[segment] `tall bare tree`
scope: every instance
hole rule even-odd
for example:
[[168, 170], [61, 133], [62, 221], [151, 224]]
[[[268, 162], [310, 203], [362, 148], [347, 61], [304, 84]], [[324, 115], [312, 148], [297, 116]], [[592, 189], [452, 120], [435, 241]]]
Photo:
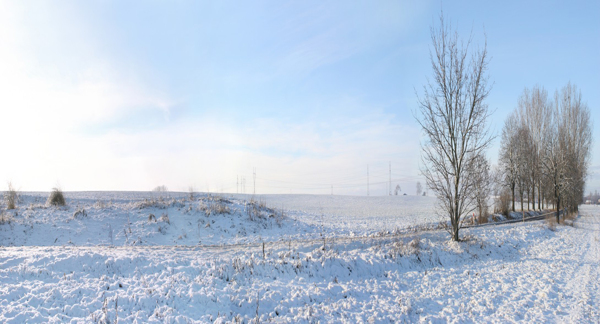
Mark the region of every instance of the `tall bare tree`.
[[513, 213], [515, 210], [515, 191], [518, 181], [519, 173], [518, 138], [519, 122], [515, 113], [511, 113], [506, 120], [503, 127], [502, 132], [500, 152], [499, 156], [500, 180], [511, 191], [512, 209]]
[[423, 165], [421, 171], [426, 179], [427, 186], [435, 193], [443, 212], [450, 217], [452, 240], [458, 241], [461, 218], [474, 210], [475, 205], [472, 193], [474, 182], [468, 175], [476, 156], [480, 155], [489, 145], [491, 141], [486, 123], [489, 116], [488, 106], [485, 102], [490, 90], [487, 73], [489, 59], [486, 45], [475, 50], [470, 49], [472, 37], [465, 41], [459, 38], [457, 31], [451, 32], [451, 24], [446, 24], [441, 13], [438, 28], [431, 27], [432, 50], [430, 50], [430, 58], [433, 71], [433, 77], [424, 88], [424, 94], [418, 98], [419, 113], [416, 119], [421, 126], [426, 138], [422, 146], [422, 155]]
[[421, 182], [417, 182], [416, 187], [416, 194], [417, 196], [421, 196], [422, 192], [422, 187]]
[[535, 86], [531, 89], [525, 88], [519, 99], [517, 113], [523, 127], [527, 128], [528, 132], [526, 157], [524, 157], [527, 164], [528, 176], [527, 182], [529, 186], [527, 191], [531, 201], [535, 210], [536, 187], [538, 190], [538, 209], [541, 209], [541, 166], [541, 162], [546, 144], [544, 135], [547, 127], [549, 128], [551, 112], [551, 106], [547, 92], [543, 87]]
[[531, 151], [531, 142], [529, 129], [520, 121], [516, 131], [517, 167], [517, 179], [518, 191], [521, 203], [521, 210], [524, 210], [523, 201], [525, 196], [528, 192], [530, 177], [529, 179], [531, 165], [529, 159], [529, 154]]
[[552, 126], [547, 133], [548, 143], [545, 158], [543, 162], [545, 172], [551, 183], [556, 210], [557, 223], [560, 220], [559, 215], [561, 208], [565, 207], [572, 211], [576, 211], [583, 195], [591, 156], [592, 132], [592, 127], [589, 108], [582, 100], [581, 92], [574, 86], [569, 83], [555, 94], [555, 100]]

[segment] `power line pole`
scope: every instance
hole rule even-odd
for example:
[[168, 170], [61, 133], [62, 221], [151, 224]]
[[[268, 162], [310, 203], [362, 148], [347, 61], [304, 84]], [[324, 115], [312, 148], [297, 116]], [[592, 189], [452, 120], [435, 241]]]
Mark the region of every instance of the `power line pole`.
[[255, 195], [255, 191], [256, 187], [255, 189], [256, 175], [256, 168], [253, 168], [253, 195]]
[[367, 196], [371, 195], [370, 194], [369, 189], [369, 165], [367, 165]]
[[239, 194], [239, 175], [237, 175], [236, 178], [236, 194]]

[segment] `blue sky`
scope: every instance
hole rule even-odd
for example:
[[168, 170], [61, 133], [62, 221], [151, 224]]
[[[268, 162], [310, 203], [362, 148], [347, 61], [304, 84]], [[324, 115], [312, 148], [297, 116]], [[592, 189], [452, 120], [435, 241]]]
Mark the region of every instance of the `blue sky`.
[[[47, 190], [59, 183], [65, 190], [148, 190], [163, 183], [172, 190], [186, 191], [190, 185], [201, 191], [236, 192], [237, 178], [246, 177], [246, 192], [250, 192], [255, 167], [257, 193], [328, 193], [345, 194], [366, 194], [368, 164], [371, 194], [387, 194], [390, 161], [394, 186], [400, 184], [404, 192], [413, 193], [418, 174], [420, 132], [411, 113], [416, 107], [416, 95], [431, 74], [429, 58], [429, 27], [436, 22], [442, 5], [440, 1], [322, 2], [232, 2], [168, 1], [0, 2], [0, 116], [5, 155], [0, 164], [0, 177], [24, 190]], [[464, 38], [472, 33], [474, 46], [482, 46], [485, 31], [491, 60], [489, 74], [494, 85], [487, 104], [495, 111], [489, 126], [498, 134], [524, 87], [543, 86], [551, 93], [571, 81], [580, 88], [596, 122], [600, 120], [600, 5], [596, 2], [488, 2], [455, 1], [443, 3], [444, 13]], [[600, 144], [595, 142], [591, 169], [600, 174]], [[600, 176], [591, 176], [590, 189], [600, 189]], [[499, 140], [487, 153], [495, 163]]]

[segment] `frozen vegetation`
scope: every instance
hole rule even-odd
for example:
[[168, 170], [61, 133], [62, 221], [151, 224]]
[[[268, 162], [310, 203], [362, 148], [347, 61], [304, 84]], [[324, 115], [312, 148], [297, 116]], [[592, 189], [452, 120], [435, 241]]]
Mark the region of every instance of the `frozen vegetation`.
[[425, 197], [353, 197], [292, 195], [266, 196], [250, 204], [241, 197], [197, 195], [191, 200], [189, 194], [127, 193], [66, 193], [67, 207], [46, 207], [47, 193], [23, 193], [15, 210], [4, 211], [0, 233], [0, 322], [232, 322], [418, 322], [600, 322], [600, 207], [583, 205], [574, 226], [553, 226], [544, 221], [465, 229], [460, 232], [465, 241], [452, 243], [444, 230], [413, 231], [406, 227], [437, 222], [433, 199]]

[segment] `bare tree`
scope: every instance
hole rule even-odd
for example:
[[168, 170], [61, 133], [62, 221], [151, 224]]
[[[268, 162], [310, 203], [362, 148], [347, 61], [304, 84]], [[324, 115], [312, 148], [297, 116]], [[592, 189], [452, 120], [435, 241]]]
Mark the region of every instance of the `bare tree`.
[[419, 196], [422, 194], [422, 186], [420, 182], [417, 182], [416, 187], [416, 195]]
[[493, 182], [492, 175], [490, 169], [490, 165], [486, 157], [482, 155], [477, 155], [472, 164], [472, 175], [474, 183], [472, 192], [474, 196], [473, 198], [476, 205], [479, 217], [484, 218], [488, 216], [488, 200], [491, 193]]
[[468, 175], [475, 157], [481, 154], [489, 145], [491, 138], [488, 133], [486, 122], [489, 116], [488, 107], [485, 101], [489, 93], [487, 70], [489, 61], [486, 46], [474, 51], [470, 49], [471, 37], [466, 42], [459, 39], [457, 32], [451, 32], [451, 26], [445, 24], [443, 14], [440, 14], [440, 28], [431, 27], [431, 38], [434, 49], [429, 53], [433, 71], [433, 79], [424, 88], [424, 94], [418, 98], [419, 114], [416, 118], [426, 136], [426, 140], [422, 145], [422, 154], [423, 166], [421, 170], [427, 185], [436, 195], [444, 213], [450, 217], [452, 240], [458, 241], [461, 218], [476, 209], [471, 191], [475, 183]]
[[517, 113], [522, 126], [528, 129], [527, 148], [524, 158], [528, 172], [526, 182], [528, 186], [527, 190], [529, 199], [533, 203], [532, 208], [535, 209], [535, 189], [538, 188], [538, 209], [541, 209], [541, 162], [544, 152], [543, 148], [547, 145], [545, 136], [546, 128], [550, 126], [551, 105], [548, 99], [548, 93], [543, 87], [535, 86], [530, 90], [525, 88], [519, 99]]
[[559, 91], [556, 91], [552, 127], [547, 131], [548, 144], [545, 157], [543, 161], [544, 169], [552, 188], [556, 211], [557, 223], [560, 219], [559, 214], [562, 207], [568, 208], [572, 212], [576, 212], [584, 190], [591, 156], [592, 132], [592, 127], [589, 108], [582, 100], [581, 94], [574, 85], [568, 84]]
[[518, 140], [518, 134], [519, 126], [518, 119], [515, 113], [512, 113], [505, 121], [502, 132], [500, 153], [499, 157], [500, 179], [503, 184], [508, 187], [511, 193], [512, 203], [512, 211], [515, 212], [515, 191], [518, 181], [519, 173]]

